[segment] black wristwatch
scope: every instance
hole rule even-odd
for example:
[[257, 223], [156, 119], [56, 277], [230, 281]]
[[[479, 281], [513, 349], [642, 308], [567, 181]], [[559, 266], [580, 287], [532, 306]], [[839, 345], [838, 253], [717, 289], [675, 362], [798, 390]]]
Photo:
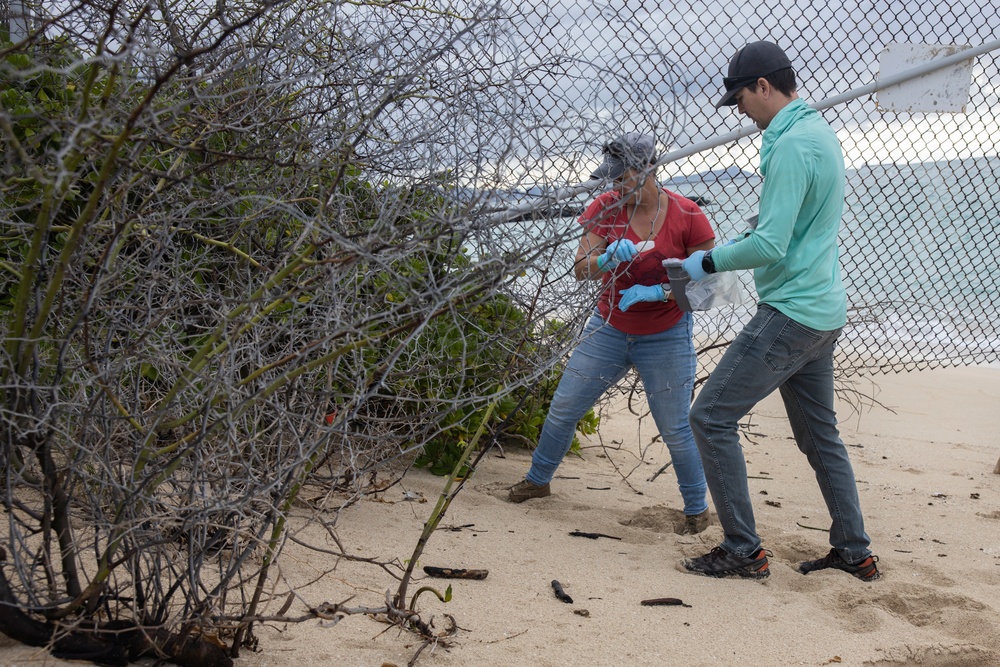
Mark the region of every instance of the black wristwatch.
[[702, 269], [708, 274], [712, 274], [716, 272], [715, 264], [712, 258], [712, 250], [708, 250], [704, 255], [702, 259]]

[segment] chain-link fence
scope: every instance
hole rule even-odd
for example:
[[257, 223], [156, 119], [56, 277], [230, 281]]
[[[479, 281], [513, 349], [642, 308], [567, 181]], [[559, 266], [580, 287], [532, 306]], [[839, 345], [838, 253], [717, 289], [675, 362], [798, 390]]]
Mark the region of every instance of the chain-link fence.
[[[882, 50], [895, 43], [979, 45], [995, 39], [1000, 22], [993, 8], [976, 2], [861, 2], [838, 5], [790, 0], [765, 5], [737, 2], [677, 2], [664, 7], [638, 2], [608, 3], [573, 0], [535, 4], [511, 26], [513, 42], [524, 41], [524, 61], [558, 60], [562, 67], [546, 69], [544, 77], [525, 81], [523, 102], [533, 123], [517, 130], [526, 155], [505, 185], [512, 192], [582, 182], [598, 160], [601, 141], [628, 130], [656, 134], [667, 151], [730, 133], [748, 121], [732, 108], [715, 109], [728, 59], [742, 44], [759, 39], [773, 40], [786, 50], [796, 67], [800, 95], [813, 104], [877, 81]], [[847, 203], [841, 235], [841, 262], [849, 299], [849, 323], [840, 344], [840, 369], [845, 375], [998, 361], [1000, 348], [997, 308], [997, 246], [1000, 223], [997, 94], [999, 51], [975, 58], [968, 101], [961, 113], [908, 113], [880, 111], [872, 94], [834, 106], [822, 112], [841, 138], [848, 170]], [[746, 227], [744, 219], [755, 213], [761, 182], [757, 169], [760, 134], [687, 157], [663, 167], [659, 175], [669, 189], [707, 201], [704, 208], [723, 240]], [[749, 316], [745, 308], [733, 313], [714, 312], [697, 316], [704, 347], [720, 344]], [[712, 366], [716, 351], [702, 356], [703, 365]]]

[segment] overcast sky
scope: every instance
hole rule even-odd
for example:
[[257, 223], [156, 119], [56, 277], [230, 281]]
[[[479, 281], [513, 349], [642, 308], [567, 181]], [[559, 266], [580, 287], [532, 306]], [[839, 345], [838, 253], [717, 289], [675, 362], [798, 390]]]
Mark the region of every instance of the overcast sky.
[[[722, 78], [732, 54], [747, 42], [765, 38], [784, 47], [799, 74], [801, 95], [812, 103], [873, 82], [878, 74], [878, 57], [887, 44], [899, 42], [980, 45], [1000, 35], [1000, 17], [991, 2], [916, 2], [869, 0], [834, 6], [826, 1], [782, 0], [753, 4], [742, 0], [683, 0], [676, 2], [562, 0], [545, 2], [529, 0], [518, 4], [530, 19], [516, 23], [522, 39], [541, 59], [545, 48], [569, 52], [575, 63], [561, 74], [540, 82], [528, 98], [555, 123], [570, 126], [583, 142], [598, 148], [608, 135], [635, 129], [653, 132], [670, 149], [732, 131], [746, 123], [733, 109], [716, 110], [713, 106], [722, 92]], [[824, 112], [853, 150], [890, 150], [884, 145], [876, 149], [861, 146], [853, 136], [884, 124], [896, 129], [879, 139], [896, 152], [919, 158], [928, 144], [938, 150], [958, 136], [963, 151], [969, 141], [997, 133], [995, 113], [998, 53], [978, 60], [970, 108], [958, 124], [911, 115], [877, 113], [874, 100], [863, 100]], [[709, 168], [712, 161], [694, 160], [685, 170]], [[919, 132], [921, 148], [906, 145]]]

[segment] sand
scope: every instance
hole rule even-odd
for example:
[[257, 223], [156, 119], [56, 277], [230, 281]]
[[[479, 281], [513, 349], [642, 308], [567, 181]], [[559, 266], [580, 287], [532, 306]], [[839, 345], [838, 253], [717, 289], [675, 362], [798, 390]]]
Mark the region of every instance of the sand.
[[[1000, 475], [993, 474], [1000, 452], [1000, 368], [949, 368], [856, 381], [838, 406], [843, 439], [850, 447], [869, 531], [883, 576], [868, 584], [836, 570], [800, 575], [794, 568], [798, 561], [826, 554], [829, 519], [810, 468], [794, 444], [778, 397], [768, 398], [749, 418], [743, 439], [760, 535], [771, 554], [771, 577], [762, 581], [702, 578], [681, 571], [679, 560], [706, 552], [722, 539], [717, 521], [696, 537], [674, 534], [681, 506], [672, 470], [648, 480], [669, 459], [648, 418], [641, 421], [618, 400], [604, 416], [599, 436], [586, 439], [582, 457], [569, 457], [559, 469], [551, 497], [514, 505], [503, 500], [506, 488], [523, 477], [531, 454], [512, 448], [485, 461], [454, 502], [417, 565], [490, 570], [484, 581], [421, 578], [409, 588], [452, 586], [452, 601], [442, 604], [429, 591], [420, 595], [417, 610], [438, 629], [447, 627], [449, 614], [460, 628], [450, 640], [421, 652], [417, 664], [440, 666], [672, 665], [689, 667], [727, 665], [917, 665], [961, 667], [1000, 665]], [[417, 637], [365, 615], [350, 615], [337, 622], [272, 624], [259, 628], [260, 652], [244, 651], [237, 664], [249, 667], [406, 666], [421, 644]], [[386, 562], [408, 559], [445, 480], [423, 471], [411, 471], [400, 484], [342, 511], [335, 533], [348, 552]], [[274, 592], [304, 585], [288, 614], [302, 614], [308, 606], [350, 599], [349, 606], [380, 606], [397, 583], [385, 569], [371, 564], [342, 561], [288, 544]], [[68, 665], [41, 652], [0, 639], [1, 665]], [[302, 529], [298, 537], [335, 550], [334, 542], [316, 527]], [[687, 606], [642, 607], [640, 600], [677, 597]], [[549, 584], [559, 580], [574, 603], [559, 602]], [[613, 536], [591, 539], [568, 535], [576, 530]]]

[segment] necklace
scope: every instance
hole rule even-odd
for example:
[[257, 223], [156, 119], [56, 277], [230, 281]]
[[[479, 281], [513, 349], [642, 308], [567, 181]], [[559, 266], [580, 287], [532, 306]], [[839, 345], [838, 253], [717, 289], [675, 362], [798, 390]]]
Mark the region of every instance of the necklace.
[[662, 192], [657, 188], [657, 207], [651, 222], [650, 233], [646, 240], [653, 238], [655, 230], [655, 226], [658, 220], [661, 208]]
[[[662, 191], [657, 188], [657, 202], [656, 209], [650, 223], [650, 228], [649, 232], [646, 236], [645, 241], [651, 241], [655, 235], [655, 226], [658, 220], [661, 209], [662, 197]], [[635, 214], [635, 210], [633, 210], [633, 217]]]

